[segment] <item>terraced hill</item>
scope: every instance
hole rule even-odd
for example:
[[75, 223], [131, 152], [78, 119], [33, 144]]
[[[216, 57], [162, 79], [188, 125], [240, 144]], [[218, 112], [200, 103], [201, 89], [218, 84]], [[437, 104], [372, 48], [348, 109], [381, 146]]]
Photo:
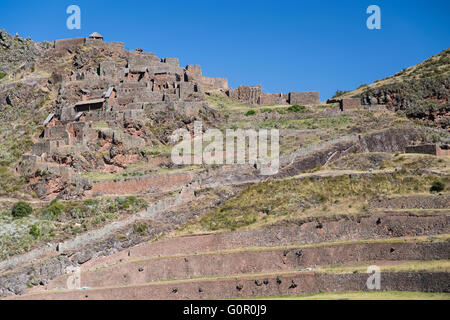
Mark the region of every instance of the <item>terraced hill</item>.
[[[416, 298], [449, 299], [450, 215], [450, 157], [446, 153], [449, 133], [445, 125], [430, 127], [394, 107], [402, 94], [396, 91], [386, 100], [342, 111], [335, 104], [301, 105], [282, 104], [256, 105], [233, 98], [221, 87], [223, 80], [208, 80], [191, 65], [181, 69], [172, 58], [160, 59], [150, 53], [125, 51], [119, 44], [88, 42], [59, 49], [59, 44], [37, 43], [1, 32], [0, 55], [9, 57], [0, 66], [4, 74], [0, 84], [0, 163], [0, 296], [9, 299], [126, 299], [343, 298]], [[170, 137], [173, 130], [183, 128], [192, 134], [194, 121], [202, 121], [205, 129], [279, 129], [280, 145], [279, 170], [275, 175], [263, 175], [258, 163], [178, 165], [172, 162], [171, 151], [175, 143]], [[440, 95], [416, 96], [411, 104], [435, 99], [443, 104], [448, 97], [440, 93], [442, 83], [427, 73], [430, 66], [437, 66], [439, 76], [448, 77], [448, 50], [426, 62], [363, 90], [348, 92], [344, 96], [376, 97], [371, 92], [400, 82], [425, 81], [427, 89]], [[379, 266], [381, 273], [380, 289], [372, 290], [367, 286], [368, 266]], [[427, 154], [404, 153], [410, 145], [434, 146]], [[100, 99], [104, 104], [101, 109], [79, 111], [91, 100], [93, 109]]]

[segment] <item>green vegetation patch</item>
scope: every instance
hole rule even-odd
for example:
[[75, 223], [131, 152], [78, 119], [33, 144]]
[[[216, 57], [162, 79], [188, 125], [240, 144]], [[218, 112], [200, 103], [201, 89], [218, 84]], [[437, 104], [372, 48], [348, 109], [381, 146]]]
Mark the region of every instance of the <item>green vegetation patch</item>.
[[[258, 226], [282, 219], [295, 218], [312, 218], [318, 220], [322, 217], [335, 216], [344, 214], [349, 215], [361, 214], [367, 212], [370, 201], [373, 197], [381, 195], [396, 195], [420, 193], [426, 193], [437, 177], [433, 175], [422, 175], [410, 174], [405, 171], [389, 174], [370, 174], [354, 177], [346, 175], [323, 177], [315, 177], [262, 182], [248, 186], [236, 197], [227, 201], [218, 208], [207, 213], [194, 222], [185, 226], [185, 231], [189, 232], [204, 231], [232, 230], [253, 225]], [[445, 186], [450, 184], [450, 178], [441, 178]]]
[[17, 201], [19, 202], [15, 203], [12, 209], [11, 213], [14, 218], [21, 218], [29, 216], [33, 211], [32, 207], [26, 202], [24, 201]]
[[445, 185], [441, 180], [437, 180], [433, 182], [431, 188], [430, 187], [430, 192], [440, 192], [444, 190], [445, 189]]
[[14, 206], [13, 212], [20, 209], [20, 213], [14, 215], [10, 212], [0, 212], [0, 260], [4, 260], [11, 256], [26, 252], [38, 246], [50, 241], [55, 242], [62, 242], [80, 233], [88, 231], [102, 226], [109, 222], [140, 211], [147, 207], [146, 201], [140, 198], [130, 196], [126, 197], [89, 199], [84, 201], [66, 201], [54, 200], [46, 206], [36, 208], [30, 212], [30, 208], [28, 204], [19, 202]]
[[289, 112], [304, 112], [306, 111], [306, 107], [304, 106], [297, 105], [293, 105], [287, 108], [288, 113]]

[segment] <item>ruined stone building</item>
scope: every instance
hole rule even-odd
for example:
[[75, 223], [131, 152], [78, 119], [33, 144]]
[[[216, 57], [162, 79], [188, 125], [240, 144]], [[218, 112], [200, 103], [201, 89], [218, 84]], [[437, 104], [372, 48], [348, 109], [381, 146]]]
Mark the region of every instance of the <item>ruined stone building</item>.
[[[51, 77], [51, 82], [60, 84], [58, 108], [44, 120], [44, 130], [38, 142], [33, 145], [32, 154], [24, 155], [18, 169], [24, 175], [31, 174], [37, 170], [48, 172], [63, 177], [68, 181], [77, 184], [80, 180], [77, 170], [82, 170], [82, 165], [73, 165], [74, 158], [88, 151], [95, 151], [99, 148], [95, 144], [98, 139], [118, 142], [124, 153], [153, 143], [146, 138], [136, 134], [136, 129], [126, 132], [124, 125], [127, 121], [144, 118], [146, 110], [168, 110], [169, 107], [184, 111], [183, 114], [198, 116], [200, 109], [206, 107], [205, 92], [221, 90], [233, 99], [253, 104], [294, 104], [311, 105], [320, 103], [318, 92], [292, 92], [288, 94], [273, 94], [263, 93], [260, 86], [253, 87], [241, 86], [236, 89], [228, 89], [228, 81], [224, 78], [214, 78], [203, 76], [200, 65], [188, 65], [184, 68], [179, 66], [178, 58], [159, 58], [154, 54], [141, 49], [130, 51], [124, 49], [124, 44], [120, 42], [104, 42], [103, 36], [94, 31], [88, 38], [63, 39], [54, 41], [53, 49], [55, 55], [62, 57], [72, 55], [74, 69], [56, 70]], [[92, 123], [107, 122], [108, 128], [95, 128]], [[105, 163], [112, 162], [113, 154], [104, 159]], [[90, 52], [97, 52], [97, 55], [89, 56]], [[87, 157], [83, 161], [95, 161]], [[95, 60], [100, 54], [102, 59]]]
[[226, 95], [230, 98], [246, 103], [264, 105], [272, 104], [281, 105], [315, 105], [320, 104], [320, 97], [319, 92], [291, 92], [287, 94], [279, 93], [263, 93], [261, 85], [253, 86], [240, 85], [237, 89], [229, 89], [225, 90]]

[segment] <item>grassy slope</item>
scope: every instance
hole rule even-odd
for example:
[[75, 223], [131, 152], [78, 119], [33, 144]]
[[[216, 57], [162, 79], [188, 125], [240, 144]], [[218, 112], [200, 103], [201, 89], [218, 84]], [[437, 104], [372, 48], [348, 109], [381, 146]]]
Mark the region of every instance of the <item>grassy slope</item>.
[[430, 77], [448, 77], [450, 74], [450, 48], [447, 48], [438, 54], [429, 58], [421, 63], [404, 69], [392, 76], [376, 81], [369, 85], [362, 85], [357, 89], [345, 92], [345, 94], [341, 95], [342, 98], [359, 97], [363, 92], [369, 88], [376, 89], [388, 85], [423, 79]]
[[394, 173], [374, 173], [368, 176], [351, 179], [348, 174], [335, 176], [322, 177], [317, 179], [311, 178], [289, 179], [263, 182], [249, 185], [237, 196], [227, 201], [221, 206], [205, 214], [195, 221], [189, 223], [180, 230], [181, 233], [194, 233], [207, 231], [232, 230], [243, 228], [255, 228], [278, 221], [288, 219], [319, 219], [328, 217], [346, 215], [356, 215], [368, 212], [370, 200], [378, 196], [429, 194], [430, 185], [436, 180], [442, 180], [446, 185], [446, 190], [450, 189], [450, 179], [446, 177], [442, 178], [436, 175], [421, 175], [404, 170]]
[[6, 259], [11, 256], [25, 252], [49, 242], [60, 242], [76, 236], [78, 234], [100, 227], [108, 223], [139, 211], [146, 207], [146, 201], [135, 197], [120, 197], [112, 199], [90, 199], [83, 201], [53, 201], [49, 204], [41, 207], [36, 207], [30, 216], [21, 218], [14, 218], [9, 211], [0, 211], [0, 260]]

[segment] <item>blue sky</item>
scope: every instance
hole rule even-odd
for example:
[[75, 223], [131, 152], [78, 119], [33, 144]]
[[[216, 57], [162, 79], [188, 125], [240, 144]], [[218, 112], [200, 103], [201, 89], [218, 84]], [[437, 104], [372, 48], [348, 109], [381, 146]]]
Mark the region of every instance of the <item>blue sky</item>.
[[[240, 84], [261, 84], [265, 92], [279, 92], [320, 90], [322, 100], [329, 98], [337, 89], [348, 90], [393, 74], [406, 67], [416, 64], [448, 47], [450, 43], [450, 0], [413, 1], [409, 0], [345, 0], [327, 1], [279, 0], [275, 1], [251, 0], [176, 0], [116, 1], [98, 0], [10, 1], [0, 0], [0, 26], [9, 32], [40, 41], [85, 36], [94, 31], [98, 31], [105, 37], [105, 41], [124, 41], [127, 49], [143, 48], [161, 57], [179, 57], [181, 67], [190, 64], [201, 64], [204, 75], [228, 78], [230, 87], [236, 87]], [[66, 26], [66, 8], [73, 3], [81, 8], [81, 30], [68, 30]], [[367, 6], [377, 4], [381, 9], [381, 30], [370, 30], [366, 28]]]

